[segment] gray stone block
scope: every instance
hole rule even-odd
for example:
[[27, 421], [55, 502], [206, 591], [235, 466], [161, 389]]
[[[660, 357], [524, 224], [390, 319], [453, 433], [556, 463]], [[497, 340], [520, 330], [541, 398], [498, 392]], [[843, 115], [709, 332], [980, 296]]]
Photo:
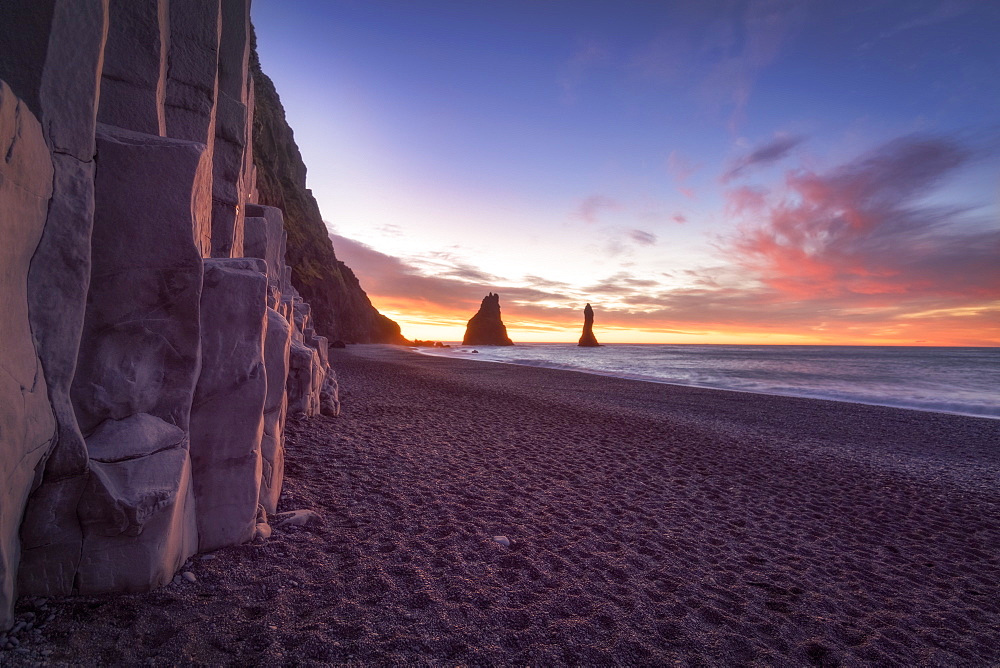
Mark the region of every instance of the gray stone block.
[[86, 435], [107, 418], [120, 419], [139, 413], [148, 413], [187, 430], [191, 403], [199, 362], [202, 259], [194, 234], [206, 221], [210, 196], [207, 186], [210, 166], [204, 144], [161, 138], [99, 125], [92, 274], [84, 332], [72, 394], [80, 426]]
[[264, 360], [264, 341], [266, 322], [266, 279], [263, 260], [247, 259], [206, 259], [204, 285], [201, 301], [202, 325], [202, 365], [194, 399], [191, 424], [191, 446], [200, 551], [208, 551], [251, 540], [255, 527], [262, 467], [261, 452], [267, 384]]

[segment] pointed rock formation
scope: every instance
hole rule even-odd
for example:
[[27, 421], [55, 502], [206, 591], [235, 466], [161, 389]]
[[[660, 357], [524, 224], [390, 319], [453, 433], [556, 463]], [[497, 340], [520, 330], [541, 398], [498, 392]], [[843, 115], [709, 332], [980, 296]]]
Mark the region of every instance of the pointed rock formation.
[[593, 332], [594, 312], [589, 302], [585, 307], [584, 312], [584, 323], [582, 335], [577, 346], [584, 347], [598, 347], [600, 346]]
[[479, 310], [468, 323], [466, 332], [463, 341], [463, 345], [486, 345], [509, 346], [514, 344], [507, 335], [506, 328], [502, 321], [499, 303], [499, 294], [490, 293], [483, 300]]

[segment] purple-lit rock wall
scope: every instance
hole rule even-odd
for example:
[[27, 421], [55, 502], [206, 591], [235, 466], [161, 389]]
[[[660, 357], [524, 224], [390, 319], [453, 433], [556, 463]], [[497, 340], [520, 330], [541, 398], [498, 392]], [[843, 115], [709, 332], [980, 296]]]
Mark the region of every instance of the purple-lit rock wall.
[[192, 553], [251, 540], [261, 507], [275, 513], [283, 476], [285, 420], [288, 414], [338, 414], [337, 381], [327, 361], [326, 339], [312, 332], [309, 308], [291, 286], [285, 259], [286, 236], [280, 209], [257, 205], [252, 143], [254, 84], [248, 72], [251, 37], [248, 0], [3, 0], [0, 4], [0, 151], [7, 157], [0, 164], [0, 417], [0, 632], [10, 626], [16, 596], [146, 590], [168, 581]]

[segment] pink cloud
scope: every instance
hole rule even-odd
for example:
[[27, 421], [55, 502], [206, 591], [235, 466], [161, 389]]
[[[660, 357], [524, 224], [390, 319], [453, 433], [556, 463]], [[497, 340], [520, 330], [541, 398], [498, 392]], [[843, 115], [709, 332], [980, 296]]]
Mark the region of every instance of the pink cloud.
[[765, 210], [767, 203], [767, 191], [762, 189], [744, 186], [726, 192], [726, 213], [731, 216], [738, 217], [760, 213]]
[[772, 289], [793, 299], [839, 298], [847, 302], [878, 304], [916, 302], [932, 298], [947, 298], [958, 304], [1000, 296], [1000, 230], [976, 224], [969, 209], [923, 206], [918, 201], [955, 170], [970, 160], [970, 152], [948, 139], [931, 137], [909, 137], [888, 143], [864, 157], [825, 174], [794, 170], [786, 175], [785, 192], [767, 199], [764, 193], [741, 189], [730, 192], [729, 212], [753, 220], [730, 245], [739, 253], [739, 262]]

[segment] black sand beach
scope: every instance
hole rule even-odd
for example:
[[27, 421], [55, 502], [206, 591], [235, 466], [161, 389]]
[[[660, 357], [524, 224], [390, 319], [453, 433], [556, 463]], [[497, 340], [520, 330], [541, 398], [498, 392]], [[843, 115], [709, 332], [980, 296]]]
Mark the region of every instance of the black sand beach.
[[182, 581], [148, 594], [19, 601], [18, 610], [42, 626], [19, 634], [21, 652], [0, 651], [1, 665], [323, 665], [393, 665], [994, 666], [1000, 657], [1000, 421], [841, 403], [686, 388], [551, 370], [430, 357], [387, 346], [354, 346], [330, 354], [343, 386], [343, 416], [290, 422], [283, 509], [314, 508], [326, 519], [322, 526], [277, 529], [273, 537], [192, 560], [196, 582]]

